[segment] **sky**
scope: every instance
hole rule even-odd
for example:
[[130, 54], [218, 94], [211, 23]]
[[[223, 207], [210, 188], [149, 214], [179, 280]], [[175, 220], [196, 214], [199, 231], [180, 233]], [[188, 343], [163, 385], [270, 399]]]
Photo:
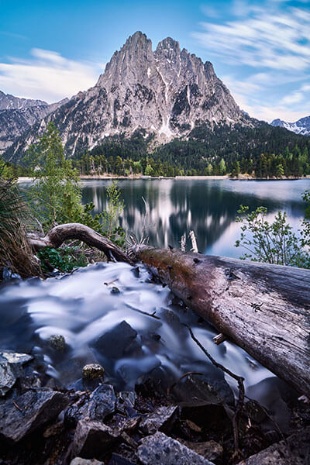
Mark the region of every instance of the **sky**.
[[115, 51], [119, 50], [130, 36], [137, 31], [145, 33], [152, 42], [154, 51], [159, 41], [170, 36], [179, 42], [181, 47], [205, 61], [211, 61], [217, 75], [228, 88], [239, 106], [252, 117], [269, 122], [277, 118], [291, 122], [310, 115], [310, 0], [111, 0], [0, 0], [0, 91], [19, 97], [38, 99], [53, 103], [94, 86]]

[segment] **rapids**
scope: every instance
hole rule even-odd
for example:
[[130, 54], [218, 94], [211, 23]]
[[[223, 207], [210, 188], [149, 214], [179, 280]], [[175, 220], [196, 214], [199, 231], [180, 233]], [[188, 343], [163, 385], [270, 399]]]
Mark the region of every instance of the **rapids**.
[[[274, 375], [249, 357], [242, 349], [227, 341], [218, 346], [213, 343], [212, 339], [216, 333], [214, 329], [187, 308], [176, 302], [168, 288], [153, 282], [148, 272], [143, 266], [135, 267], [122, 263], [100, 263], [77, 270], [70, 275], [42, 280], [35, 278], [24, 281], [14, 280], [2, 284], [0, 290], [0, 348], [33, 354], [41, 357], [45, 372], [64, 386], [71, 387], [81, 378], [83, 366], [88, 363], [99, 363], [105, 368], [107, 379], [118, 389], [131, 390], [146, 377], [156, 376], [167, 387], [178, 380], [185, 373], [193, 371], [214, 377], [214, 367], [191, 337], [186, 325], [191, 326], [193, 332], [209, 353], [220, 363], [245, 379], [245, 387], [257, 401], [266, 395], [266, 389], [260, 386], [275, 379]], [[66, 345], [57, 351], [51, 346], [52, 337], [62, 335]], [[225, 375], [226, 380], [233, 390], [237, 392], [236, 382]], [[217, 373], [220, 380], [222, 373]]]

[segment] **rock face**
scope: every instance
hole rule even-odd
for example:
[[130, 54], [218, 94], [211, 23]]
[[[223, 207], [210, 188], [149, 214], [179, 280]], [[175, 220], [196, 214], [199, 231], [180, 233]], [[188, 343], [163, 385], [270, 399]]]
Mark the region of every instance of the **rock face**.
[[306, 136], [310, 136], [310, 116], [309, 116], [302, 118], [295, 122], [286, 122], [282, 120], [278, 119], [272, 121], [271, 125], [277, 127], [283, 127], [297, 134], [305, 135]]
[[[53, 120], [60, 132], [69, 157], [98, 145], [105, 137], [117, 134], [123, 134], [128, 137], [138, 130], [142, 131], [144, 135], [155, 135], [155, 144], [165, 143], [176, 137], [186, 136], [193, 128], [202, 124], [208, 124], [212, 127], [221, 124], [254, 126], [256, 120], [251, 119], [240, 110], [229, 91], [216, 75], [210, 62], [203, 63], [201, 59], [185, 50], [180, 49], [179, 43], [168, 37], [159, 43], [155, 51], [152, 50], [152, 43], [143, 33], [137, 32], [127, 40], [120, 51], [115, 52], [105, 70], [94, 87], [75, 96], [42, 121], [41, 125], [36, 127], [36, 131], [44, 130], [47, 121]], [[23, 142], [25, 147], [32, 142], [31, 136]], [[13, 158], [17, 150], [12, 150], [8, 158]]]
[[8, 149], [21, 135], [26, 133], [36, 123], [67, 101], [66, 99], [58, 103], [50, 105], [43, 101], [15, 97], [4, 93], [0, 91], [0, 155]]

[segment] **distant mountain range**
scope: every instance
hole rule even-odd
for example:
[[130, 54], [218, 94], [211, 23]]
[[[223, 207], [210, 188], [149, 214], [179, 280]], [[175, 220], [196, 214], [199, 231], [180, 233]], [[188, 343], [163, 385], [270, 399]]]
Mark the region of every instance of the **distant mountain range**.
[[[142, 32], [137, 32], [126, 41], [120, 51], [116, 51], [94, 87], [79, 93], [70, 99], [51, 105], [39, 100], [20, 99], [0, 93], [0, 152], [6, 160], [16, 162], [21, 158], [27, 149], [44, 131], [49, 121], [53, 121], [59, 130], [68, 157], [75, 157], [101, 146], [105, 141], [118, 137], [129, 139], [137, 135], [148, 143], [147, 150], [151, 151], [174, 140], [187, 141], [193, 139], [209, 144], [212, 139], [229, 149], [237, 156], [243, 150], [267, 150], [269, 141], [273, 141], [271, 151], [280, 144], [274, 142], [274, 133], [277, 140], [281, 139], [276, 128], [250, 117], [240, 109], [227, 88], [215, 74], [212, 64], [208, 61], [203, 63], [201, 59], [184, 49], [180, 49], [179, 43], [171, 38], [167, 38], [160, 42], [154, 52], [150, 40]], [[246, 132], [246, 136], [240, 137], [242, 127]], [[288, 136], [283, 133], [286, 145]], [[258, 132], [264, 130], [263, 136]]]
[[50, 105], [44, 101], [21, 98], [6, 94], [0, 91], [0, 154], [4, 152], [8, 148], [21, 136], [27, 132], [35, 123], [41, 120], [61, 105], [65, 103], [68, 99]]
[[292, 123], [283, 121], [284, 120], [276, 119], [270, 124], [275, 127], [283, 127], [297, 134], [306, 135], [306, 136], [310, 136], [310, 116], [309, 116], [301, 118], [297, 121]]

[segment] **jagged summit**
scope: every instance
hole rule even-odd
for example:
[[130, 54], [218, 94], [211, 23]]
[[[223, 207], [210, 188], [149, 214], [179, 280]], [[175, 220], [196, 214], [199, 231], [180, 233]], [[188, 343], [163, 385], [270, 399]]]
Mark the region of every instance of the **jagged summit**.
[[[174, 138], [187, 137], [191, 130], [200, 125], [207, 124], [211, 126], [222, 124], [254, 125], [254, 122], [241, 111], [226, 87], [216, 75], [210, 62], [203, 63], [201, 59], [181, 48], [178, 42], [169, 37], [162, 40], [153, 52], [151, 40], [141, 32], [137, 32], [130, 36], [120, 50], [115, 52], [94, 87], [75, 96], [42, 121], [41, 127], [45, 128], [47, 120], [53, 120], [59, 129], [69, 156], [95, 147], [106, 137], [121, 133], [129, 137], [137, 130], [143, 130], [146, 135], [155, 134], [154, 143], [158, 144], [168, 142]], [[25, 142], [26, 145], [33, 142], [37, 134], [33, 132]]]
[[277, 127], [283, 127], [297, 134], [299, 134], [303, 135], [310, 136], [310, 116], [307, 116], [302, 118], [295, 122], [286, 122], [280, 119], [276, 119], [272, 121], [271, 125]]

